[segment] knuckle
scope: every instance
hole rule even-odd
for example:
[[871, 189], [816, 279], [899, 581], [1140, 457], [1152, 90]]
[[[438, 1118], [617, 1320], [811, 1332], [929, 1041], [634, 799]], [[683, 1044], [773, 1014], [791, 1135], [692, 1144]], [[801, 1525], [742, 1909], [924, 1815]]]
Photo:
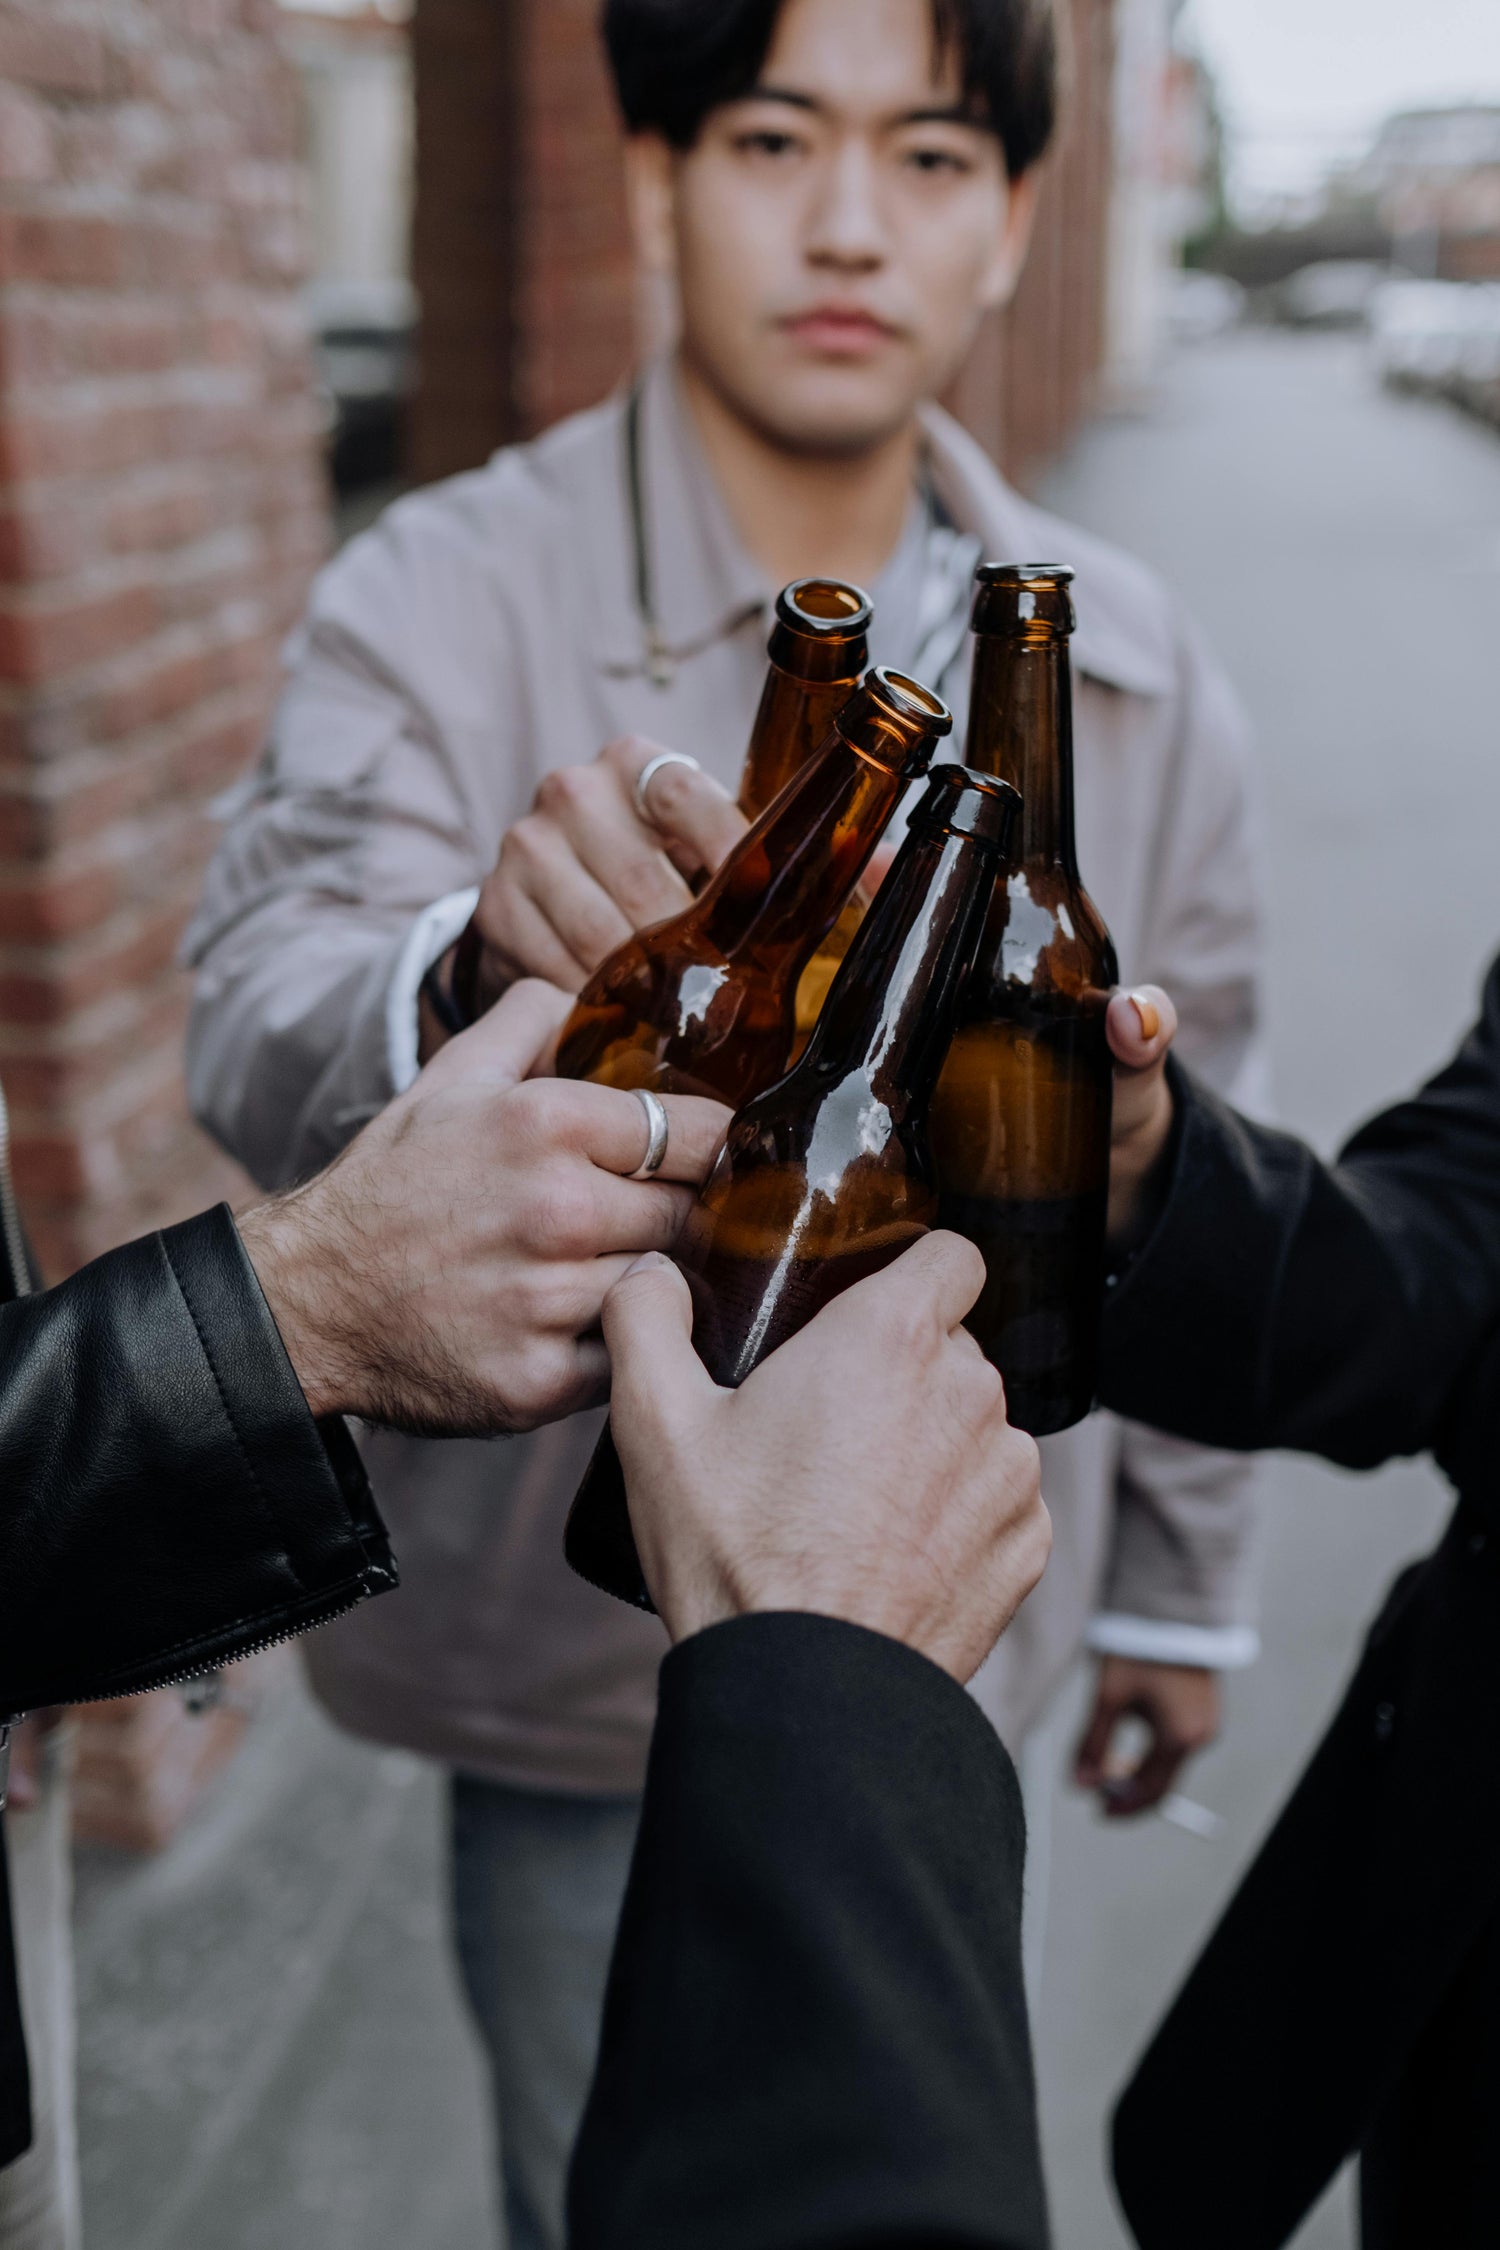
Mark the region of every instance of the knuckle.
[[509, 1090], [503, 1100], [502, 1111], [506, 1143], [519, 1163], [535, 1164], [572, 1145], [576, 1132], [574, 1089], [568, 1080], [531, 1079]]
[[[1040, 1449], [1036, 1439], [1029, 1433], [1018, 1429], [1007, 1422], [1008, 1444], [1013, 1475], [1024, 1488], [1034, 1493], [1039, 1505], [1042, 1468]], [[1004, 1385], [996, 1370], [990, 1369], [1000, 1394], [999, 1403], [1004, 1405]]]
[[546, 1166], [534, 1186], [528, 1200], [525, 1229], [526, 1242], [535, 1255], [562, 1260], [587, 1252], [591, 1238], [587, 1206], [589, 1197], [576, 1176], [560, 1167]]
[[544, 857], [543, 825], [535, 811], [524, 816], [509, 829], [503, 839], [495, 877], [491, 881], [501, 882], [508, 874], [525, 873], [535, 869]]
[[632, 784], [637, 774], [651, 758], [662, 753], [663, 746], [648, 737], [633, 733], [617, 737], [606, 743], [600, 753], [598, 763]]
[[565, 819], [590, 799], [596, 786], [593, 769], [588, 767], [559, 767], [548, 772], [539, 783], [535, 803], [538, 811], [555, 819]]
[[516, 1357], [514, 1386], [515, 1392], [514, 1405], [530, 1422], [546, 1421], [566, 1396], [571, 1369], [571, 1354], [565, 1341], [539, 1335], [522, 1347]]

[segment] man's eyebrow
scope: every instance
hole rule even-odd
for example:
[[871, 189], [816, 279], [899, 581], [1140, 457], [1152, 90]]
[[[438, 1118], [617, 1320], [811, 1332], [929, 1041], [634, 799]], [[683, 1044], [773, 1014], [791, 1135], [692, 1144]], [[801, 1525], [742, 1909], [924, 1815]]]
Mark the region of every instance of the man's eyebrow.
[[742, 98], [748, 100], [762, 100], [784, 104], [808, 112], [819, 112], [824, 105], [811, 95], [790, 89], [757, 82]]
[[[960, 103], [942, 103], [922, 106], [902, 113], [891, 121], [897, 128], [933, 124], [946, 124], [982, 131], [987, 129], [985, 118], [976, 116], [972, 108]], [[813, 95], [790, 88], [758, 82], [741, 98], [783, 104], [807, 113], [819, 114], [826, 105]]]
[[982, 131], [987, 129], [984, 117], [975, 114], [972, 108], [959, 104], [925, 106], [902, 114], [895, 122], [902, 126], [930, 124], [950, 124]]

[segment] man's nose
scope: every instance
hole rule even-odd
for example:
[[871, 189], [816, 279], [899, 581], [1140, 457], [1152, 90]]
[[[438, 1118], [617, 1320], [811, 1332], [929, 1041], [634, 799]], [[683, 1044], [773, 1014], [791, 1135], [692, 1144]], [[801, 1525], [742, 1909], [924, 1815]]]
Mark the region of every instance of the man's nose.
[[877, 166], [872, 152], [853, 135], [833, 152], [821, 179], [805, 243], [811, 261], [865, 272], [883, 263], [888, 255], [887, 234], [880, 201]]

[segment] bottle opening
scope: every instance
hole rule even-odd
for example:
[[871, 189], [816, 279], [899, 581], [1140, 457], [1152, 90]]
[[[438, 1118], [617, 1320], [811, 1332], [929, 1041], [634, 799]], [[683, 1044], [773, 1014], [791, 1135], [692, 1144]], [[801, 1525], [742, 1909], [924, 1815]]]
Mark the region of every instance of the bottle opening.
[[971, 624], [976, 635], [1021, 633], [1026, 640], [1040, 642], [1070, 635], [1076, 626], [1076, 612], [1071, 588], [1075, 573], [1070, 566], [1050, 564], [981, 564], [976, 572]]
[[876, 667], [870, 676], [871, 684], [883, 689], [887, 700], [901, 716], [913, 718], [934, 726], [939, 733], [950, 732], [953, 718], [946, 705], [921, 683], [909, 676], [886, 667]]
[[1044, 590], [1071, 585], [1077, 575], [1071, 566], [1047, 563], [1007, 564], [983, 563], [977, 567], [976, 578], [983, 585], [1022, 587]]
[[812, 578], [790, 584], [778, 598], [777, 611], [783, 622], [800, 631], [821, 634], [853, 634], [867, 630], [873, 614], [872, 605], [862, 589], [844, 582]]
[[1006, 781], [952, 763], [932, 768], [924, 795], [912, 812], [909, 827], [920, 834], [935, 835], [954, 834], [968, 836], [1009, 858], [1021, 804], [1019, 792]]

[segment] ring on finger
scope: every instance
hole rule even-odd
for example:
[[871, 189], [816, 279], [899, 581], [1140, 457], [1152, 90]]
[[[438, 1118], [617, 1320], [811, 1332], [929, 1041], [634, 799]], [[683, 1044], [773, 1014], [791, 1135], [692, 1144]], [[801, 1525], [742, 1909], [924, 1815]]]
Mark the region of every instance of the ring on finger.
[[682, 765], [701, 772], [699, 761], [687, 754], [674, 751], [659, 753], [649, 761], [636, 779], [633, 790], [633, 801], [638, 816], [648, 825], [657, 825], [647, 803], [647, 791], [654, 776], [664, 768], [673, 765]]
[[636, 1179], [649, 1179], [659, 1173], [666, 1157], [669, 1137], [669, 1120], [664, 1105], [654, 1093], [638, 1088], [632, 1090], [642, 1105], [647, 1119], [649, 1138], [644, 1160], [629, 1177]]

